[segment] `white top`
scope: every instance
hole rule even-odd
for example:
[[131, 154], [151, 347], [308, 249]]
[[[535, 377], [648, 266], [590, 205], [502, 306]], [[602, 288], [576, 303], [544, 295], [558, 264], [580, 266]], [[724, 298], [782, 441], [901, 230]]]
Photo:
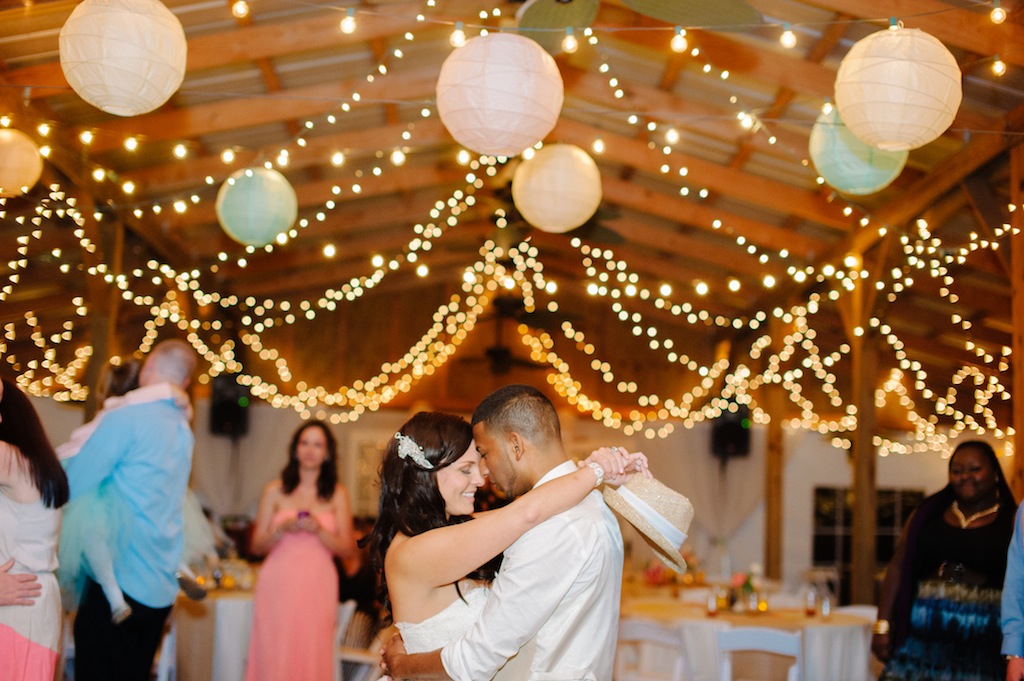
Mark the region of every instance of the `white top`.
[[47, 507], [41, 499], [30, 503], [19, 503], [0, 492], [0, 546], [0, 565], [13, 556], [16, 560], [11, 572], [43, 574], [54, 571], [57, 567], [57, 545], [61, 520], [61, 510]]
[[[442, 648], [442, 660], [447, 674], [456, 681], [481, 681], [493, 678], [499, 668], [533, 638], [536, 645], [527, 679], [534, 681], [607, 681], [612, 675], [620, 603], [623, 545], [617, 520], [605, 504], [600, 493], [595, 491], [573, 508], [555, 516], [527, 532], [508, 549], [478, 621], [464, 637]], [[551, 470], [537, 484], [574, 472], [577, 465], [568, 461]]]

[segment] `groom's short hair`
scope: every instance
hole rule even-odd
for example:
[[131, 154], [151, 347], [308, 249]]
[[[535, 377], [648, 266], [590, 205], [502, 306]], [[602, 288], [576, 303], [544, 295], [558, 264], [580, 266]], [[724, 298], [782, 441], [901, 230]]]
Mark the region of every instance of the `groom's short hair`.
[[561, 432], [557, 412], [549, 399], [534, 387], [520, 384], [511, 384], [495, 390], [478, 405], [472, 416], [472, 424], [482, 423], [491, 434], [506, 435], [512, 432], [517, 432], [539, 444], [547, 444], [553, 442], [561, 442]]

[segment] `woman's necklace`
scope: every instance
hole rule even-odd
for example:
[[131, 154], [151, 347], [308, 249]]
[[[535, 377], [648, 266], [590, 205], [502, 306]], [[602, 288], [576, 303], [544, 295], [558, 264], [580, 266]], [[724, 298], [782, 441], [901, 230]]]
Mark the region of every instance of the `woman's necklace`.
[[965, 517], [958, 504], [955, 499], [950, 508], [958, 521], [961, 529], [965, 529], [973, 522], [978, 519], [991, 514], [997, 512], [1000, 506], [998, 501], [991, 507], [973, 514]]

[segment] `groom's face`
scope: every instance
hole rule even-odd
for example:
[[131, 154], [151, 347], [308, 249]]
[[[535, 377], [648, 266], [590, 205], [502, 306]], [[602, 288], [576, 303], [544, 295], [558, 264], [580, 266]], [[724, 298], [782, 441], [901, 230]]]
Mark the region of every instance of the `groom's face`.
[[511, 498], [517, 495], [516, 484], [519, 476], [515, 467], [515, 462], [511, 454], [510, 446], [506, 438], [492, 436], [482, 422], [472, 426], [477, 449], [481, 457], [481, 469], [494, 485], [502, 494]]

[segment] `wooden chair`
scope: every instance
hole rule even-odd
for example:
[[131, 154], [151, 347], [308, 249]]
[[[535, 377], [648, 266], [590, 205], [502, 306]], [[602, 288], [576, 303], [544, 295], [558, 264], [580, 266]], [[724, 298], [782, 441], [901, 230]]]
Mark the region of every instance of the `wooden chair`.
[[[687, 681], [688, 676], [682, 638], [680, 632], [677, 628], [659, 623], [652, 620], [629, 618], [621, 620], [619, 624], [618, 643], [613, 677], [614, 681]], [[646, 648], [667, 650], [671, 657], [671, 672], [661, 672], [651, 669], [652, 665], [647, 664], [646, 660], [654, 651]]]
[[718, 631], [717, 637], [719, 660], [719, 681], [733, 681], [732, 653], [742, 651], [765, 652], [794, 658], [794, 662], [788, 670], [787, 681], [801, 681], [802, 657], [802, 638], [800, 632], [787, 632], [764, 627], [741, 627]]
[[356, 611], [351, 620], [347, 631], [336, 653], [336, 664], [341, 668], [341, 681], [366, 681], [380, 676], [380, 657], [378, 653], [382, 643], [377, 637], [377, 622], [364, 612]]
[[[341, 647], [350, 623], [356, 610], [356, 604], [355, 600], [350, 599], [341, 603], [338, 608], [337, 623], [335, 632], [334, 645], [335, 651], [338, 651]], [[333, 670], [333, 675], [334, 681], [341, 681], [341, 666], [337, 659], [337, 653]]]

